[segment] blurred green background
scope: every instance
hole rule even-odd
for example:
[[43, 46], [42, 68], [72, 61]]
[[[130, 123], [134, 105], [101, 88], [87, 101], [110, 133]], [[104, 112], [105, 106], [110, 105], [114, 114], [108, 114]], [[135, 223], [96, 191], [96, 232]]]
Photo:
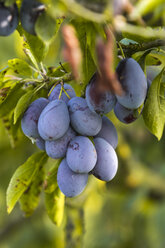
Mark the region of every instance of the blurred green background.
[[[119, 139], [119, 144], [117, 150], [119, 161], [119, 167], [117, 175], [111, 182], [106, 184], [90, 176], [89, 182], [87, 188], [83, 194], [79, 197], [66, 201], [65, 214], [62, 225], [59, 229], [50, 221], [46, 213], [44, 205], [44, 197], [41, 195], [41, 200], [38, 208], [30, 218], [25, 218], [21, 212], [18, 204], [9, 216], [6, 210], [5, 193], [11, 177], [17, 167], [23, 163], [37, 148], [25, 137], [20, 133], [20, 139], [15, 149], [11, 148], [7, 134], [1, 122], [0, 125], [0, 248], [56, 248], [69, 247], [102, 248], [165, 248], [165, 138], [163, 137], [160, 142], [148, 132], [143, 123], [142, 117], [136, 122], [132, 124], [126, 125], [119, 123], [112, 113], [109, 116], [114, 123], [118, 131]], [[16, 57], [22, 58], [24, 55], [21, 49], [21, 42], [16, 31], [14, 34], [6, 38], [0, 38], [0, 67], [1, 69], [7, 65], [7, 60]], [[51, 46], [50, 51], [44, 63], [52, 66], [59, 63], [61, 59], [58, 52], [60, 45], [60, 40], [56, 39]]]

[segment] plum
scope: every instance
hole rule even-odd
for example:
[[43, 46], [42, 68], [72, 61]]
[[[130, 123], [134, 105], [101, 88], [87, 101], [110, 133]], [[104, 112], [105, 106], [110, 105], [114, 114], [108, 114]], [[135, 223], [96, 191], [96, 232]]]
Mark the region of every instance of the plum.
[[[64, 87], [65, 91], [66, 91], [70, 98], [68, 98], [68, 97], [65, 93], [63, 90], [61, 96], [60, 100], [62, 100], [66, 103], [68, 103], [68, 102], [70, 99], [71, 98], [75, 97], [76, 95], [74, 90], [71, 85], [65, 83], [63, 87]], [[61, 90], [61, 86], [62, 88], [61, 84], [59, 84], [55, 86], [53, 90], [51, 88], [50, 92], [51, 92], [48, 98], [49, 100], [50, 101], [59, 99], [60, 92]]]
[[116, 153], [112, 146], [105, 140], [101, 138], [95, 138], [94, 140], [95, 146], [97, 153], [97, 162], [93, 170], [92, 169], [92, 174], [99, 179], [107, 182], [113, 179], [115, 176], [117, 172], [118, 166], [118, 161]]
[[118, 141], [118, 137], [116, 129], [112, 122], [105, 116], [103, 116], [102, 119], [102, 127], [100, 131], [95, 137], [99, 137], [104, 139], [109, 143], [111, 144], [114, 149], [117, 147]]
[[33, 35], [36, 35], [35, 28], [35, 24], [39, 15], [44, 11], [45, 7], [43, 4], [36, 0], [23, 0], [20, 11], [20, 16], [22, 27], [29, 33]]
[[65, 134], [64, 135], [64, 136], [56, 140], [52, 141], [45, 141], [46, 151], [49, 157], [56, 159], [64, 157], [66, 154], [68, 145], [71, 140], [76, 136], [76, 132], [70, 127], [69, 128]]
[[17, 28], [19, 20], [18, 19], [18, 9], [16, 4], [14, 4], [10, 6], [6, 7], [3, 2], [0, 2], [0, 36], [7, 36], [14, 32], [15, 29]]
[[96, 163], [97, 159], [97, 155], [96, 150], [93, 144], [90, 140], [89, 138], [81, 136], [77, 136], [70, 142], [67, 150], [66, 159], [67, 163], [71, 170], [72, 170], [77, 173], [89, 173], [94, 167]]
[[117, 118], [122, 122], [126, 124], [129, 124], [133, 122], [138, 119], [141, 114], [143, 108], [134, 109], [130, 109], [126, 108], [119, 103], [117, 102], [116, 106], [115, 104], [114, 112]]
[[95, 113], [90, 110], [85, 99], [80, 97], [73, 97], [68, 103], [68, 107], [70, 115], [71, 123], [72, 127], [76, 130], [75, 131], [82, 135], [87, 136], [93, 136], [97, 134], [100, 130], [102, 125], [102, 119], [99, 115]]
[[63, 159], [59, 166], [57, 174], [57, 182], [60, 189], [66, 197], [74, 197], [80, 194], [84, 189], [87, 183], [88, 179], [88, 174], [79, 174], [72, 171], [69, 167], [66, 161], [66, 159]]
[[34, 139], [39, 138], [40, 138], [40, 136], [38, 132], [38, 120], [42, 111], [47, 105], [50, 102], [45, 98], [42, 97], [32, 102], [24, 114], [22, 119], [21, 121], [21, 125], [23, 133], [27, 136]]
[[110, 92], [108, 91], [102, 91], [98, 89], [96, 81], [97, 79], [97, 74], [95, 73], [91, 79], [89, 83], [86, 88], [86, 99], [88, 106], [92, 112], [93, 111], [97, 113], [104, 114], [105, 114], [109, 112], [114, 108], [116, 101], [116, 96]]
[[121, 61], [120, 62], [117, 67], [116, 71], [118, 76], [119, 81], [124, 91], [124, 93], [122, 96], [116, 95], [118, 102], [123, 106], [129, 109], [136, 109], [142, 105], [146, 97], [147, 91], [147, 81], [144, 73], [140, 66], [134, 59], [130, 58], [126, 58]]
[[42, 138], [45, 140], [56, 140], [62, 137], [66, 132], [68, 130], [70, 121], [69, 114], [67, 106], [65, 102], [61, 100], [55, 100], [50, 102], [49, 103], [46, 107], [45, 107], [40, 116], [38, 122], [38, 130], [41, 137]]

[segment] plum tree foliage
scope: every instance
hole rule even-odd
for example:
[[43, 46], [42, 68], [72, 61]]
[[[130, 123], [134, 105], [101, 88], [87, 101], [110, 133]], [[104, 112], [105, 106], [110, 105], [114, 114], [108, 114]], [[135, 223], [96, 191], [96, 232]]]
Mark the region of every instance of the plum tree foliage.
[[[17, 202], [20, 202], [22, 210], [29, 216], [29, 208], [31, 204], [30, 214], [34, 211], [38, 205], [40, 195], [35, 193], [36, 186], [41, 192], [41, 183], [44, 187], [46, 209], [51, 220], [58, 225], [62, 222], [64, 209], [64, 196], [71, 197], [79, 195], [84, 189], [90, 179], [93, 175], [99, 179], [109, 181], [116, 175], [118, 167], [118, 161], [115, 149], [118, 143], [118, 138], [115, 126], [105, 114], [114, 113], [118, 120], [126, 124], [130, 123], [141, 117], [149, 131], [160, 140], [163, 133], [165, 121], [165, 28], [165, 20], [159, 11], [164, 4], [163, 0], [158, 1], [152, 0], [123, 1], [113, 0], [58, 0], [54, 1], [36, 0], [5, 0], [0, 2], [0, 36], [7, 36], [16, 30], [22, 43], [22, 48], [27, 58], [14, 58], [6, 62], [6, 67], [0, 70], [0, 119], [9, 121], [6, 127], [12, 146], [16, 146], [23, 133], [34, 141], [41, 151], [34, 154], [22, 165], [17, 169], [11, 179], [7, 192], [7, 209], [9, 214]], [[44, 61], [52, 43], [57, 38], [61, 40], [58, 57], [64, 61], [57, 61], [58, 65], [47, 66]], [[50, 156], [53, 160], [53, 168], [48, 167]], [[88, 196], [88, 191], [84, 191], [84, 197]], [[157, 9], [157, 15], [152, 14]], [[38, 182], [40, 177], [40, 186]]]

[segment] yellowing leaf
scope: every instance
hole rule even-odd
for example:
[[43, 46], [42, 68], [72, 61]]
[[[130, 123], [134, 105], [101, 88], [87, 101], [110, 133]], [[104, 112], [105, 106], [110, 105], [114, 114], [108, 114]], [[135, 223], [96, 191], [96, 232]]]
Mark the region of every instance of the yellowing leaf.
[[55, 160], [53, 168], [49, 171], [47, 177], [46, 175], [45, 184], [45, 192], [50, 194], [51, 193], [57, 188], [57, 173], [58, 167], [61, 161], [61, 159], [56, 159], [58, 160]]
[[20, 198], [25, 191], [29, 186], [40, 167], [41, 167], [45, 164], [47, 159], [47, 154], [46, 156], [45, 152], [38, 152], [29, 157], [27, 161], [16, 170], [9, 184], [7, 191], [7, 209], [8, 213], [10, 213], [14, 207], [16, 203]]
[[46, 193], [45, 194], [45, 201], [47, 213], [50, 218], [54, 224], [55, 223], [58, 226], [60, 226], [62, 222], [64, 213], [64, 206], [65, 198], [63, 194], [58, 187], [57, 189], [50, 194]]
[[26, 61], [24, 61], [24, 60], [17, 58], [9, 60], [8, 59], [8, 64], [10, 69], [12, 69], [14, 73], [22, 75], [27, 77], [28, 76], [32, 76], [32, 70]]
[[38, 170], [33, 179], [33, 180], [25, 192], [24, 192], [19, 201], [21, 209], [25, 214], [26, 218], [27, 217], [31, 216], [34, 211], [38, 205], [39, 201], [39, 197], [41, 192], [43, 180], [44, 180], [45, 172], [44, 168], [43, 167], [39, 170]]
[[11, 89], [9, 93], [5, 99], [0, 105], [0, 117], [2, 117], [8, 114], [12, 110], [13, 110], [17, 103], [17, 102], [20, 98], [25, 92], [22, 88], [22, 84], [20, 83], [16, 83], [12, 89]]

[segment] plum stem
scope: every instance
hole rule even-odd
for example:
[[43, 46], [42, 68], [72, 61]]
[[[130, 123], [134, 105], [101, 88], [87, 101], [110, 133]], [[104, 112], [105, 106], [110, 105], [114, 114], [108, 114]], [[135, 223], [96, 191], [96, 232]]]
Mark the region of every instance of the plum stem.
[[122, 47], [120, 43], [121, 42], [117, 42], [118, 45], [122, 56], [123, 58], [124, 59], [125, 59], [125, 55]]

